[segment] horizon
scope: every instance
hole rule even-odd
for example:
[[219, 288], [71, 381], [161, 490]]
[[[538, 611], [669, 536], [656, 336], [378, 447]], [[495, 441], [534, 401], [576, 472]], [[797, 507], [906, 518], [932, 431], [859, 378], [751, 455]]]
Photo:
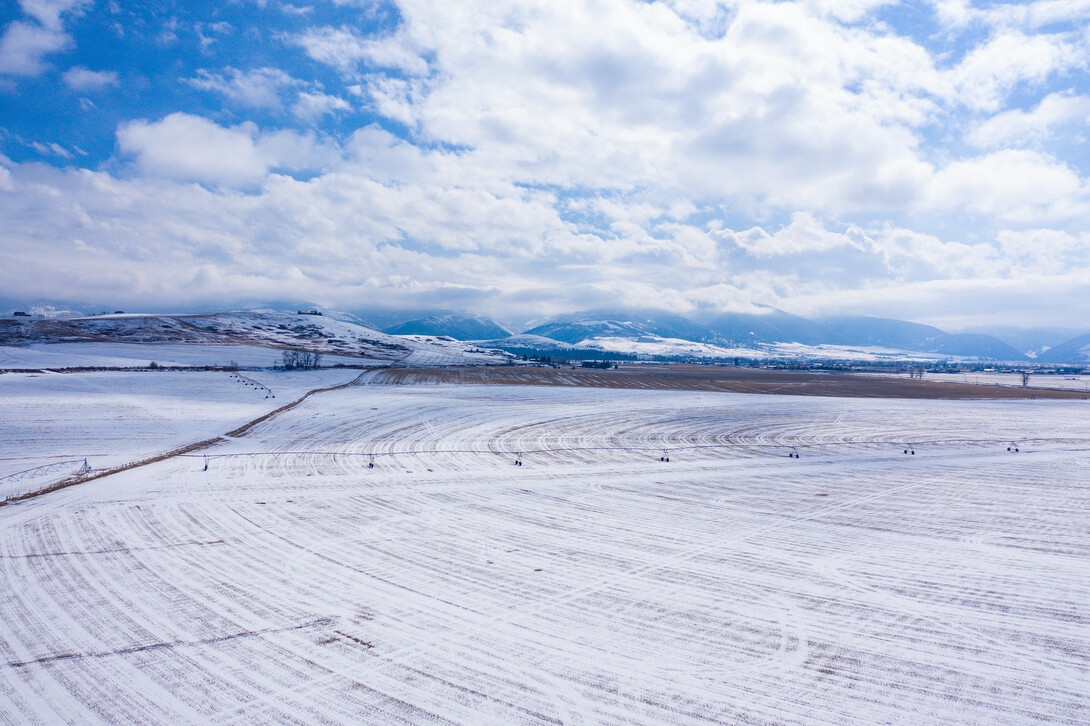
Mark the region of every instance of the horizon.
[[83, 309], [209, 310], [295, 299], [330, 309], [470, 310], [503, 323], [604, 308], [650, 307], [693, 319], [765, 305], [807, 318], [858, 314], [917, 322], [953, 332], [994, 328], [1083, 330], [1090, 313], [1090, 64], [1090, 6], [1084, 4], [934, 2], [690, 2], [466, 3], [342, 1], [301, 6], [282, 2], [174, 3], [143, 10], [89, 0], [24, 0], [0, 8], [0, 251], [0, 289], [13, 310], [43, 304]]
[[[339, 310], [312, 303], [300, 304], [275, 304], [230, 308], [211, 307], [187, 309], [108, 310], [104, 308], [93, 312], [44, 306], [27, 306], [18, 312], [40, 319], [129, 317], [154, 316], [194, 316], [247, 313], [260, 314], [304, 313], [312, 309], [322, 315], [371, 328], [380, 332], [408, 323], [443, 317], [474, 318], [506, 328], [513, 336], [522, 335], [537, 327], [571, 318], [589, 320], [596, 315], [607, 316], [601, 319], [619, 320], [629, 315], [636, 322], [639, 316], [674, 316], [702, 327], [710, 326], [717, 317], [730, 316], [731, 312], [691, 317], [656, 308], [609, 309], [605, 308], [575, 311], [537, 318], [518, 317], [502, 319], [467, 310], [439, 309], [373, 308], [349, 310]], [[1090, 333], [1090, 327], [1066, 327], [1042, 325], [1025, 327], [1013, 326], [975, 326], [963, 329], [945, 329], [932, 326], [947, 334], [983, 334], [1011, 344], [1003, 336], [1031, 335], [1035, 338], [1050, 338], [1059, 343]], [[906, 319], [867, 315], [840, 316], [836, 315], [806, 317], [775, 308], [766, 306], [753, 311], [736, 313], [743, 315], [771, 315], [780, 314], [820, 324], [851, 319], [906, 323], [925, 326], [930, 324]], [[0, 311], [0, 317], [12, 317], [14, 312]]]

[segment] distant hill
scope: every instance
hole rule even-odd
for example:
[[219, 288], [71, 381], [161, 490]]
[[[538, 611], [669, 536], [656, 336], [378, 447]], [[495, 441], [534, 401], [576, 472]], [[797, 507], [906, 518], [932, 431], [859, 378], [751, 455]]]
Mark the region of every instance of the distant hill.
[[318, 314], [243, 311], [205, 314], [121, 314], [60, 318], [0, 318], [0, 346], [24, 346], [55, 343], [120, 343], [153, 345], [254, 346], [305, 351], [379, 361], [412, 361], [426, 364], [449, 365], [465, 362], [481, 363], [504, 362], [509, 356], [465, 350], [463, 343], [436, 341], [429, 342], [397, 337], [362, 326]]
[[1000, 326], [998, 327], [982, 327], [967, 330], [963, 332], [981, 333], [993, 336], [1010, 345], [1032, 359], [1037, 359], [1047, 351], [1089, 331], [1082, 329], [1041, 327], [1035, 328]]
[[861, 316], [820, 317], [816, 322], [826, 330], [826, 343], [839, 345], [872, 346], [904, 350], [1016, 362], [1026, 360], [1026, 354], [990, 335], [970, 333], [951, 334], [931, 326], [900, 320]]
[[[168, 342], [212, 345], [253, 344], [271, 347], [305, 347], [311, 351], [395, 361], [414, 355], [461, 355], [465, 346], [447, 351], [454, 341], [489, 341], [490, 346], [523, 355], [536, 352], [559, 356], [637, 356], [676, 359], [724, 358], [752, 356], [854, 359], [942, 358], [951, 357], [1018, 363], [1030, 360], [1023, 351], [984, 333], [948, 333], [935, 327], [901, 320], [862, 316], [834, 316], [810, 319], [768, 307], [753, 312], [721, 314], [701, 324], [679, 315], [655, 309], [583, 311], [550, 318], [513, 337], [509, 329], [485, 316], [438, 311], [406, 319], [397, 311], [382, 311], [391, 317], [383, 332], [356, 324], [358, 316], [314, 306], [321, 316], [267, 310], [224, 313], [119, 315], [48, 318], [0, 317], [0, 345], [24, 345], [38, 342], [87, 341], [145, 343]], [[1090, 363], [1090, 337], [1089, 333], [1059, 344], [1033, 359], [1042, 363]]]
[[404, 322], [385, 329], [384, 332], [394, 335], [417, 335], [446, 336], [464, 341], [471, 341], [499, 339], [509, 336], [512, 332], [487, 317], [449, 314], [440, 316], [428, 316]]
[[701, 325], [681, 316], [659, 311], [598, 310], [559, 316], [525, 331], [525, 335], [538, 336], [574, 345], [595, 348], [603, 348], [603, 343], [592, 343], [594, 339], [625, 338], [644, 343], [652, 343], [659, 339], [681, 340], [730, 348], [765, 349], [769, 346], [789, 344], [870, 348], [1015, 362], [1027, 360], [1022, 352], [991, 336], [980, 334], [950, 334], [932, 326], [905, 321], [864, 316], [825, 317], [813, 320], [766, 307], [762, 313], [724, 313]]
[[572, 344], [597, 337], [613, 337], [638, 338], [644, 336], [681, 339], [693, 341], [710, 341], [717, 337], [713, 331], [684, 317], [656, 310], [598, 310], [559, 316], [522, 333], [526, 335], [540, 336]]
[[919, 349], [923, 352], [931, 352], [949, 355], [958, 355], [1012, 362], [1026, 361], [1027, 357], [1016, 349], [992, 336], [980, 334], [950, 334], [944, 333], [924, 342]]
[[743, 346], [763, 343], [788, 342], [796, 342], [808, 345], [816, 345], [828, 342], [826, 332], [823, 327], [813, 321], [772, 308], [768, 308], [768, 312], [763, 314], [749, 313], [729, 313], [721, 315], [708, 323], [708, 327], [726, 341]]
[[1037, 356], [1036, 361], [1045, 363], [1063, 364], [1061, 363], [1080, 364], [1090, 363], [1090, 332], [1071, 339], [1052, 348]]
[[931, 326], [901, 320], [862, 316], [834, 316], [818, 318], [816, 322], [825, 330], [827, 342], [832, 344], [843, 345], [872, 346], [912, 350], [923, 350], [923, 346], [927, 346], [927, 341], [946, 335], [942, 330]]

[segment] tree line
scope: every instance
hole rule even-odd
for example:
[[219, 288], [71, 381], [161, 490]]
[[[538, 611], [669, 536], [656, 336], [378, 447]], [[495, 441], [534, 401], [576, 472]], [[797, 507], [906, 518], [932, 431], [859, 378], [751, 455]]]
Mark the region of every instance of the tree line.
[[322, 357], [322, 353], [293, 350], [286, 350], [282, 352], [281, 366], [286, 369], [314, 369], [320, 367]]

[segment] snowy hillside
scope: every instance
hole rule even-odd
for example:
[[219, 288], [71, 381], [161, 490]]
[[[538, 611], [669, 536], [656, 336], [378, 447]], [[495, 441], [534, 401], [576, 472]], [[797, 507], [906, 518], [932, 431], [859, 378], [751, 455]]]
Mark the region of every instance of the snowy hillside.
[[223, 313], [163, 315], [110, 315], [59, 319], [25, 318], [0, 318], [0, 367], [39, 367], [83, 365], [122, 365], [125, 359], [142, 366], [152, 360], [183, 365], [222, 365], [231, 359], [245, 365], [274, 365], [283, 349], [304, 350], [330, 356], [323, 363], [383, 363], [426, 360], [443, 365], [493, 363], [505, 361], [504, 354], [471, 350], [456, 341], [400, 337], [319, 315], [284, 313], [227, 312]]
[[[786, 355], [804, 358], [836, 358], [852, 360], [905, 359], [939, 359], [1019, 361], [1025, 359], [1023, 353], [992, 336], [977, 334], [950, 334], [933, 327], [904, 321], [858, 316], [811, 320], [759, 305], [759, 313], [725, 313], [701, 325], [680, 316], [654, 310], [596, 311], [563, 315], [539, 324], [524, 332], [565, 343], [578, 348], [636, 355], [696, 357], [776, 357]], [[512, 341], [494, 341], [501, 347], [516, 347]]]
[[473, 341], [507, 337], [510, 331], [489, 318], [478, 316], [449, 314], [440, 316], [429, 316], [408, 321], [386, 328], [385, 332], [395, 335], [406, 335], [445, 336], [464, 341]]
[[903, 360], [967, 360], [967, 357], [893, 349], [875, 346], [813, 345], [798, 343], [754, 343], [746, 346], [719, 344], [645, 335], [637, 337], [597, 336], [569, 343], [537, 335], [522, 334], [498, 340], [486, 341], [481, 344], [493, 348], [499, 348], [522, 354], [548, 355], [558, 357], [585, 358], [600, 354], [604, 357], [694, 359], [731, 359], [735, 358], [758, 359], [784, 358], [806, 360], [834, 360], [868, 362]]

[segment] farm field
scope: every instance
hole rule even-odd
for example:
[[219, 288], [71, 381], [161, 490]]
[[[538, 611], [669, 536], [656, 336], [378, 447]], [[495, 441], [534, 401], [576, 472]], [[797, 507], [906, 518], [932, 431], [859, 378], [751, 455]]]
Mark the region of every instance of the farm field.
[[[1022, 387], [1022, 376], [1017, 373], [983, 372], [943, 373], [923, 372], [925, 379], [929, 381], [963, 383], [978, 385], [990, 385], [1014, 387]], [[1090, 394], [1090, 376], [1082, 375], [1047, 374], [1031, 374], [1027, 388], [1036, 389], [1060, 389], [1081, 392], [1085, 395]]]
[[[73, 343], [39, 343], [26, 346], [0, 346], [0, 368], [15, 369], [49, 369], [105, 367], [146, 367], [153, 361], [166, 366], [211, 366], [226, 367], [233, 364], [243, 367], [274, 367], [281, 363], [282, 349], [261, 346], [140, 343], [109, 343], [77, 342]], [[323, 365], [388, 365], [390, 361], [328, 354], [323, 354]]]
[[[261, 371], [238, 374], [219, 371], [168, 372], [164, 371], [115, 371], [68, 373], [20, 373], [0, 375], [0, 481], [0, 499], [35, 489], [44, 482], [69, 474], [86, 459], [93, 469], [115, 467], [226, 432], [303, 395], [307, 390], [346, 383], [360, 374], [353, 370], [326, 370], [318, 371]], [[71, 462], [71, 467], [49, 466], [57, 462]]]
[[[452, 384], [472, 372], [366, 372], [358, 384], [321, 394], [211, 447], [0, 508], [0, 723], [867, 724], [1088, 723], [1090, 717], [1090, 404], [1081, 400], [999, 400], [761, 395], [703, 390], [638, 390], [578, 385]], [[67, 377], [5, 378], [4, 435], [23, 431], [34, 462], [117, 448], [127, 455], [222, 433], [265, 410], [230, 394], [192, 383], [205, 374], [164, 372], [163, 385], [197, 406], [156, 438], [126, 440], [139, 399], [155, 410], [154, 391], [120, 373], [100, 374], [94, 396]], [[359, 371], [319, 372], [311, 387], [350, 381]], [[87, 404], [101, 407], [93, 426], [69, 419]]]
[[673, 390], [801, 395], [925, 399], [999, 399], [1026, 398], [1084, 399], [1087, 394], [1080, 388], [1019, 388], [997, 385], [989, 380], [915, 380], [898, 375], [681, 364], [624, 364], [615, 369], [601, 369], [531, 366], [472, 366], [453, 368], [391, 368], [378, 374], [375, 381], [411, 385], [445, 383], [521, 385], [610, 388], [648, 390]]

